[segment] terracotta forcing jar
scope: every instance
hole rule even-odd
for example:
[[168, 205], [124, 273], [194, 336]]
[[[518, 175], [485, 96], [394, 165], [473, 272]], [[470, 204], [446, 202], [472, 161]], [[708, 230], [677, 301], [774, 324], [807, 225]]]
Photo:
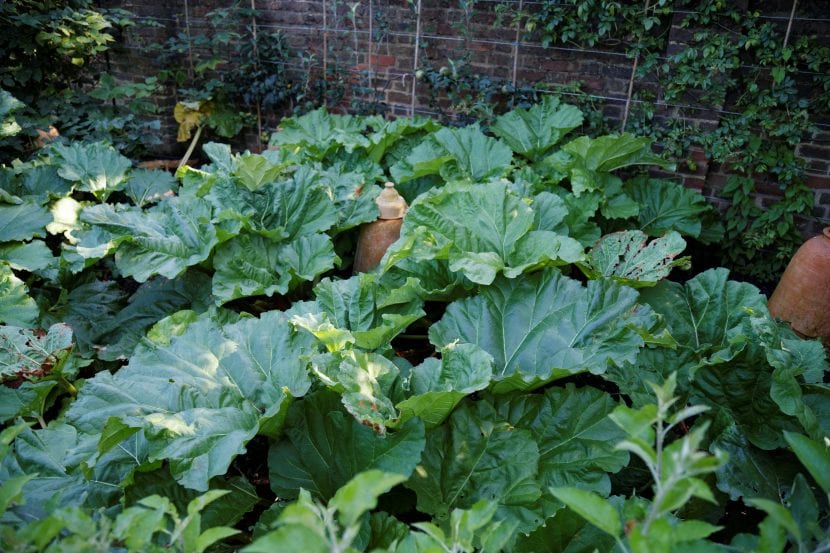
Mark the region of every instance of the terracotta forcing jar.
[[830, 346], [830, 227], [823, 229], [823, 234], [812, 238], [803, 244], [795, 254], [788, 265], [769, 301], [769, 308], [772, 315], [788, 321], [796, 332], [806, 337], [820, 337], [826, 346]]
[[396, 191], [392, 182], [386, 182], [385, 187], [376, 200], [380, 213], [378, 220], [362, 226], [359, 234], [353, 268], [353, 273], [369, 271], [378, 265], [389, 246], [399, 238], [402, 222], [408, 206], [403, 197]]

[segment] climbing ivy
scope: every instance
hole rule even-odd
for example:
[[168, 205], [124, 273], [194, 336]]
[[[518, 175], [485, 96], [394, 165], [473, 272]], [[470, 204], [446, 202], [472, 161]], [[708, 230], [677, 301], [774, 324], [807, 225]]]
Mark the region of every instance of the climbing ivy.
[[[701, 148], [709, 161], [730, 175], [724, 188], [715, 191], [726, 200], [727, 239], [721, 260], [755, 281], [774, 281], [803, 237], [799, 225], [811, 216], [813, 193], [805, 184], [805, 162], [795, 154], [798, 145], [809, 141], [819, 119], [830, 117], [830, 49], [801, 25], [787, 33], [787, 18], [767, 18], [760, 12], [723, 0], [643, 0], [637, 3], [605, 0], [539, 0], [517, 10], [518, 1], [502, 2], [496, 8], [496, 26], [519, 27], [522, 40], [546, 46], [609, 50], [626, 54], [635, 65], [633, 94], [625, 119], [625, 130], [653, 137], [667, 155], [697, 170], [691, 151]], [[459, 59], [442, 62], [428, 59], [419, 74], [429, 90], [431, 106], [446, 114], [453, 111], [467, 117], [489, 118], [504, 105], [532, 103], [541, 97], [540, 86], [500, 81], [476, 73], [469, 62], [469, 52]], [[781, 198], [771, 205], [757, 205], [758, 183], [777, 190]], [[672, 26], [679, 26], [688, 38], [682, 48], [667, 48]], [[698, 124], [710, 109], [717, 112], [717, 123]], [[606, 121], [602, 126], [620, 129], [620, 121]], [[470, 33], [470, 24], [462, 22], [458, 31]], [[569, 95], [579, 88], [570, 83]]]

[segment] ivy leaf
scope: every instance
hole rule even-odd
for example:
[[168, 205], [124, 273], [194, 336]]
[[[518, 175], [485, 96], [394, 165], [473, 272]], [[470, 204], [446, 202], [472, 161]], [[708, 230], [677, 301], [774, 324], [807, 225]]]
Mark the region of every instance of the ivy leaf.
[[674, 266], [688, 267], [688, 258], [674, 260], [685, 249], [686, 243], [677, 232], [673, 231], [648, 243], [646, 234], [638, 230], [628, 230], [605, 235], [592, 249], [586, 261], [577, 265], [590, 279], [607, 278], [635, 288], [652, 286], [666, 277]]
[[514, 152], [534, 161], [539, 159], [565, 135], [582, 124], [583, 120], [583, 113], [574, 106], [560, 103], [559, 99], [549, 96], [545, 96], [542, 102], [533, 106], [528, 110], [517, 108], [497, 118], [491, 128], [492, 132], [506, 142]]
[[370, 469], [375, 469], [408, 477], [415, 468], [424, 447], [424, 426], [419, 420], [413, 419], [394, 432], [379, 435], [344, 412], [338, 396], [330, 392], [318, 392], [297, 402], [289, 409], [285, 435], [282, 440], [273, 445], [269, 453], [269, 470], [271, 487], [278, 496], [291, 499], [296, 498], [301, 488], [324, 501], [334, 496], [338, 489], [360, 472]]
[[442, 347], [457, 340], [477, 344], [495, 358], [493, 391], [498, 392], [533, 389], [553, 380], [586, 371], [601, 375], [609, 365], [633, 362], [644, 342], [640, 334], [653, 326], [655, 319], [651, 310], [637, 305], [637, 292], [607, 281], [590, 281], [586, 287], [554, 270], [547, 270], [514, 280], [500, 279], [492, 286], [483, 289], [478, 296], [457, 301], [448, 307], [443, 318], [431, 327], [429, 333], [431, 342]]

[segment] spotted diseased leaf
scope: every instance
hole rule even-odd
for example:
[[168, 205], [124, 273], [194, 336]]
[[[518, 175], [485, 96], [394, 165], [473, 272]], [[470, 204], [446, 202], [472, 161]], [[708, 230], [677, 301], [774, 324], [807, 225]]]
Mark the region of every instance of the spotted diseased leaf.
[[72, 329], [66, 324], [59, 323], [51, 326], [46, 332], [9, 326], [0, 326], [0, 379], [19, 378], [36, 380], [41, 377], [46, 375], [60, 364], [72, 348]]
[[385, 433], [387, 424], [397, 422], [398, 413], [390, 398], [393, 386], [399, 375], [399, 371], [393, 362], [378, 354], [349, 349], [332, 353], [321, 354], [313, 357], [311, 366], [314, 373], [323, 384], [340, 394], [342, 402], [347, 411], [360, 423], [371, 427], [381, 434]]
[[648, 238], [646, 234], [637, 230], [615, 232], [604, 236], [591, 250], [585, 262], [578, 265], [590, 279], [606, 278], [615, 280], [623, 284], [637, 288], [650, 286], [667, 277], [671, 269], [678, 266], [688, 268], [689, 258], [674, 259], [685, 249], [686, 243], [677, 232], [671, 232], [660, 238], [647, 242]]

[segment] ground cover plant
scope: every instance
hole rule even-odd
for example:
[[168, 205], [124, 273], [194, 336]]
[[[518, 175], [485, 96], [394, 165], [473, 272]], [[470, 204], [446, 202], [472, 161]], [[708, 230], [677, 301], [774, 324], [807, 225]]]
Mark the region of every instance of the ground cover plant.
[[[581, 111], [547, 97], [541, 104], [498, 117], [487, 134], [476, 125], [450, 129], [431, 120], [332, 115], [321, 110], [284, 120], [263, 154], [235, 153], [222, 143], [203, 146], [208, 165], [167, 173], [140, 169], [105, 143], [54, 143], [34, 158], [1, 168], [0, 181], [0, 433], [0, 549], [7, 551], [330, 551], [451, 552], [474, 551], [827, 551], [830, 412], [827, 359], [820, 342], [800, 339], [768, 314], [765, 297], [752, 284], [730, 280], [727, 268], [695, 270], [694, 260], [682, 256], [688, 243], [709, 244], [723, 233], [705, 199], [674, 181], [649, 178], [641, 169], [669, 165], [651, 152], [651, 141], [630, 134], [580, 137]], [[374, 272], [350, 274], [358, 226], [376, 219], [379, 184], [391, 178], [411, 204], [400, 237]], [[0, 128], [14, 133], [12, 102]]]

